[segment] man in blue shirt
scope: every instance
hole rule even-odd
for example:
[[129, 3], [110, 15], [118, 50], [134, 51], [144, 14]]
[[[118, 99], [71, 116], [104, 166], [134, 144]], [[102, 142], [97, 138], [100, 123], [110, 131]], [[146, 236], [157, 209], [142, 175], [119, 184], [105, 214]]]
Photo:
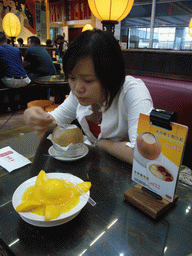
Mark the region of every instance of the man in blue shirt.
[[17, 47], [13, 47], [13, 46], [6, 43], [6, 37], [4, 33], [0, 31], [0, 58], [1, 78], [2, 82], [8, 87], [15, 88], [22, 87], [28, 85], [31, 81], [27, 75], [25, 70], [22, 64], [21, 52], [20, 51]]
[[40, 76], [44, 76], [55, 75], [56, 73], [56, 69], [53, 63], [53, 61], [51, 57], [44, 46], [40, 45], [40, 40], [37, 36], [32, 36], [28, 38], [28, 47], [25, 52], [23, 64], [26, 69], [28, 73], [28, 75], [33, 82], [36, 78]]

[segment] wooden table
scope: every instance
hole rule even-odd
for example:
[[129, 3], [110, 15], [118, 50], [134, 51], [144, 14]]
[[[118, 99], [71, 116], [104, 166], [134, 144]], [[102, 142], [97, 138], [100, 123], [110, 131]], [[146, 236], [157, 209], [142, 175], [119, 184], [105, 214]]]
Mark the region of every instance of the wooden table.
[[47, 99], [50, 99], [50, 96], [53, 96], [55, 99], [55, 103], [58, 104], [62, 103], [64, 101], [65, 97], [65, 95], [68, 95], [70, 91], [68, 82], [65, 78], [64, 76], [57, 75], [54, 75], [50, 76], [46, 76], [38, 77], [34, 82], [42, 87], [47, 89]]
[[[177, 193], [179, 199], [175, 206], [158, 220], [154, 220], [124, 200], [123, 195], [126, 190], [136, 185], [131, 179], [132, 166], [115, 158], [107, 153], [96, 148], [89, 146], [89, 152], [84, 158], [71, 162], [60, 161], [50, 157], [44, 156], [52, 144], [47, 138], [46, 133], [36, 152], [33, 164], [27, 166], [6, 174], [0, 177], [0, 186], [1, 190], [0, 197], [1, 214], [0, 221], [0, 235], [16, 255], [28, 256], [41, 255], [64, 255], [75, 256], [80, 255], [97, 256], [115, 256], [119, 255], [124, 256], [136, 255], [149, 256], [186, 256], [192, 252], [192, 188], [179, 182], [177, 188]], [[79, 215], [69, 222], [60, 226], [48, 228], [36, 227], [24, 222], [14, 210], [11, 201], [12, 196], [15, 190], [21, 183], [30, 178], [37, 175], [42, 168], [46, 173], [53, 172], [70, 173], [81, 178], [85, 181], [91, 181], [92, 185], [90, 192], [92, 198], [98, 203], [93, 208], [89, 203], [83, 208]]]

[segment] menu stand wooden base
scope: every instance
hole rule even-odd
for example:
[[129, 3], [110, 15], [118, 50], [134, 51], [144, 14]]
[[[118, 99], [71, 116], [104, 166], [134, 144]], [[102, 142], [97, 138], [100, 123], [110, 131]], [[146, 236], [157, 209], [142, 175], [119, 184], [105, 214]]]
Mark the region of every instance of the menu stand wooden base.
[[176, 195], [175, 194], [173, 202], [166, 201], [163, 197], [161, 200], [156, 198], [148, 193], [142, 190], [142, 186], [138, 184], [124, 192], [124, 197], [126, 201], [128, 201], [144, 212], [150, 216], [155, 219], [161, 215], [165, 212], [174, 204], [175, 204], [178, 199], [178, 196]]

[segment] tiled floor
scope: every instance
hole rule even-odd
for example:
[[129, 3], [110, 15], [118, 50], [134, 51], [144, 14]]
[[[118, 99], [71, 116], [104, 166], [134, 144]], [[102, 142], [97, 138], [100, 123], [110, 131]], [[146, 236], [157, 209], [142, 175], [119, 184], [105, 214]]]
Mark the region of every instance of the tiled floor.
[[18, 110], [15, 112], [9, 112], [5, 114], [1, 114], [0, 117], [0, 135], [1, 137], [1, 132], [9, 131], [10, 130], [21, 127], [25, 126], [25, 123], [23, 119], [23, 114], [24, 110], [22, 109], [23, 110]]

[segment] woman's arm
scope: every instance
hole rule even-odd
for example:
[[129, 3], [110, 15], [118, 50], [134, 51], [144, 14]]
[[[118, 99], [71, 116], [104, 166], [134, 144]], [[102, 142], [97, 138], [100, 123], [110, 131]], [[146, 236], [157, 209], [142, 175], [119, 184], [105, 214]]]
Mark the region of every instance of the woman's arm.
[[[117, 158], [129, 163], [133, 164], [134, 151], [134, 147], [136, 142], [137, 134], [138, 121], [140, 113], [148, 114], [152, 111], [153, 103], [151, 97], [148, 90], [144, 84], [140, 79], [135, 79], [129, 76], [126, 80], [124, 90], [122, 93], [123, 97], [119, 97], [118, 108], [118, 115], [122, 115], [120, 120], [123, 120], [122, 116], [127, 124], [123, 122], [119, 123], [119, 127], [124, 127], [128, 126], [128, 132], [127, 130], [129, 141], [124, 141], [124, 140], [117, 142], [112, 141], [109, 139], [101, 139], [98, 143], [98, 147], [106, 151]], [[110, 131], [110, 126], [109, 129]]]
[[130, 164], [133, 164], [134, 150], [126, 145], [127, 142], [114, 142], [106, 139], [102, 139], [98, 141], [97, 147], [106, 151], [110, 154], [117, 158]]

